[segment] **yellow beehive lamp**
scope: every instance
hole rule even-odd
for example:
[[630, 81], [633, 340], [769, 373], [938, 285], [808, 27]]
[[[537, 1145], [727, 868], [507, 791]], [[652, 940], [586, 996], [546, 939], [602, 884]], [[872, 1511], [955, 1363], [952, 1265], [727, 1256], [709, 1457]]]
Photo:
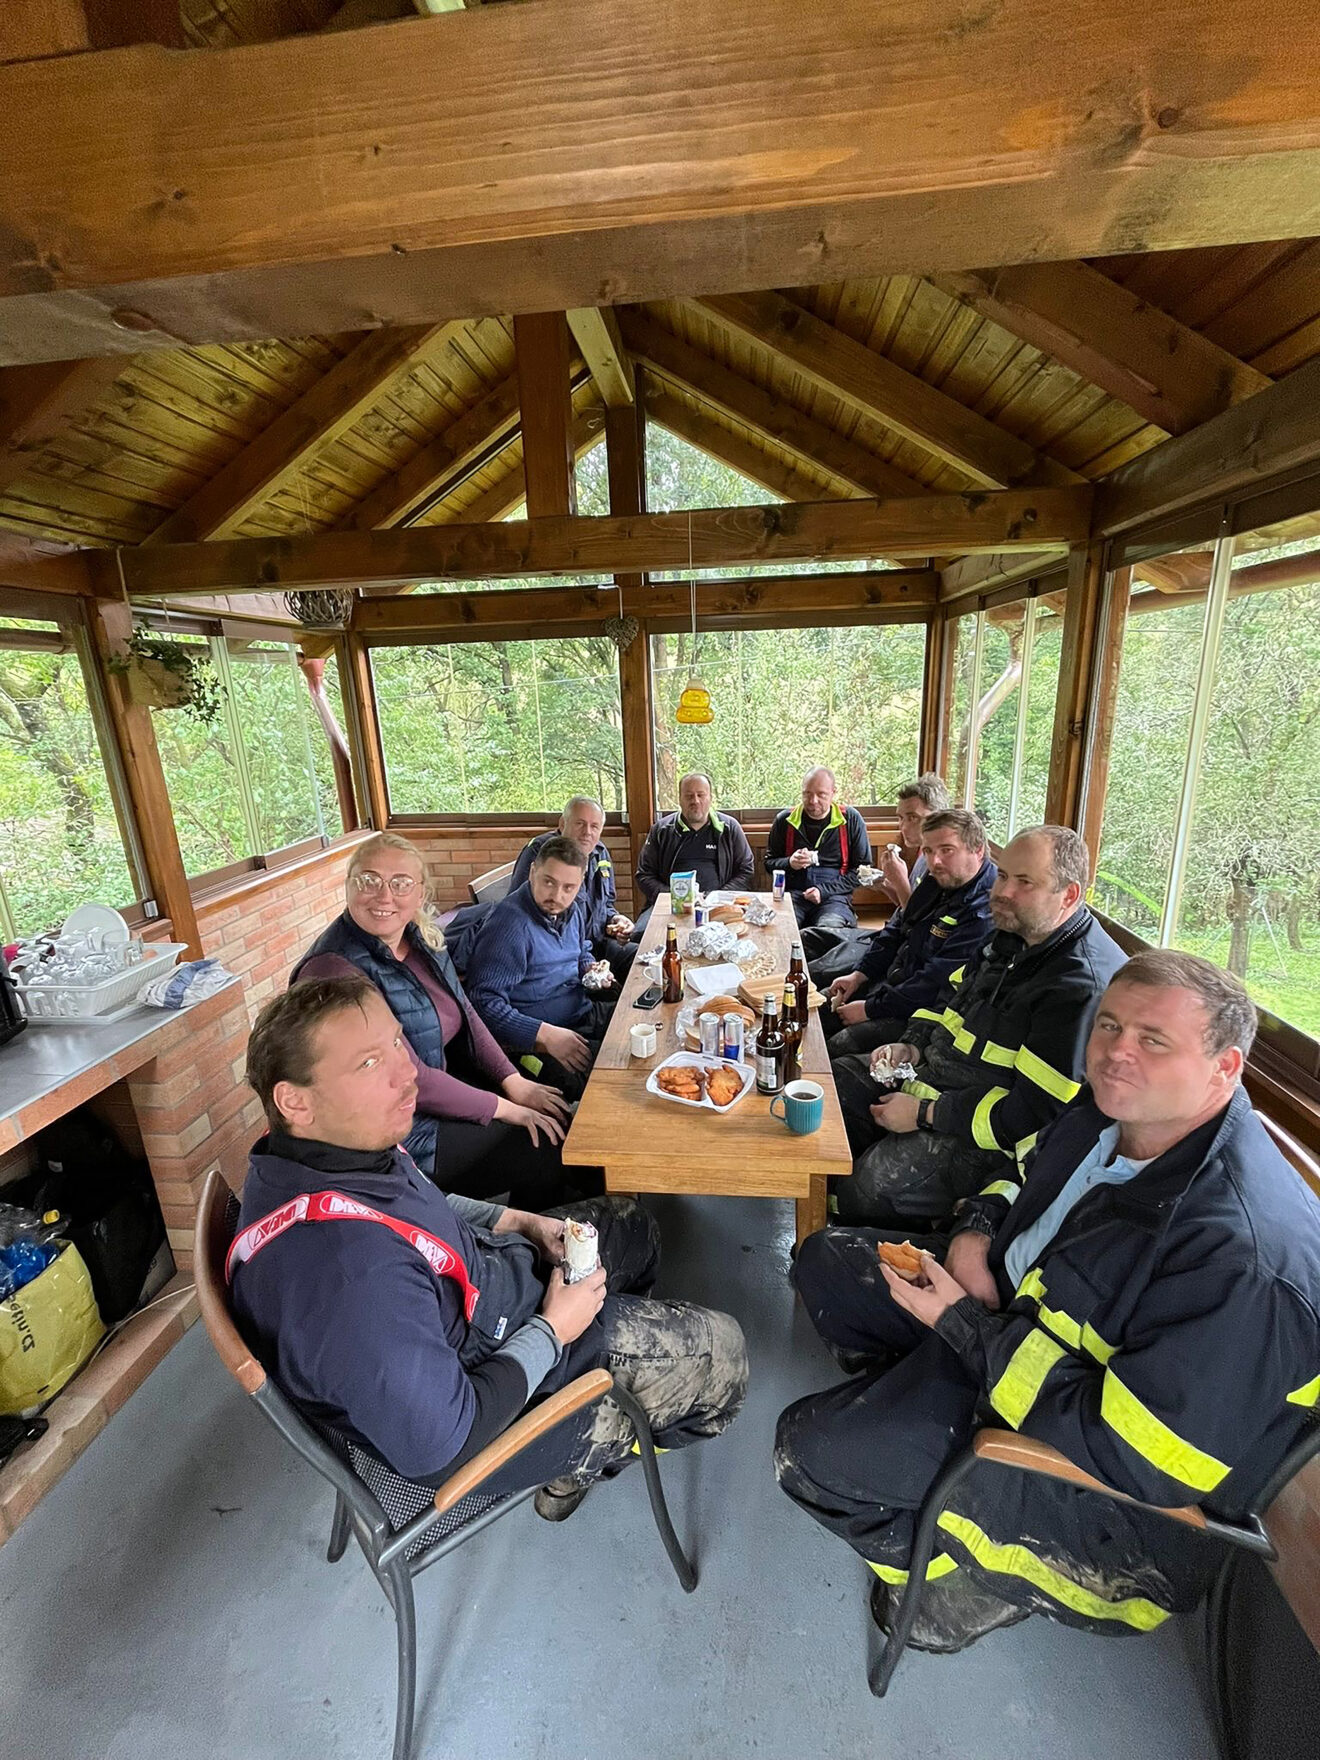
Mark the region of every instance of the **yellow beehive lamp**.
[[690, 678], [681, 695], [676, 714], [676, 722], [681, 725], [703, 725], [713, 722], [714, 716], [709, 692], [699, 681]]

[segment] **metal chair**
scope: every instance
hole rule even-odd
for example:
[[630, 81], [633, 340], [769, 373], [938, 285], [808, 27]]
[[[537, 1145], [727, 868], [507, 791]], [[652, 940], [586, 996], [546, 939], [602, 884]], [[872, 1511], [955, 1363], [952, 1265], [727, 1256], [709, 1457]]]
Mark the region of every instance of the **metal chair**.
[[342, 1557], [352, 1534], [395, 1611], [399, 1666], [393, 1760], [409, 1760], [415, 1712], [416, 1628], [412, 1578], [534, 1494], [535, 1486], [514, 1493], [484, 1494], [480, 1487], [528, 1446], [569, 1417], [610, 1393], [634, 1426], [652, 1514], [668, 1556], [684, 1591], [694, 1590], [698, 1574], [678, 1543], [664, 1498], [652, 1435], [642, 1407], [602, 1369], [586, 1373], [526, 1413], [436, 1490], [404, 1479], [345, 1437], [322, 1432], [303, 1417], [268, 1376], [238, 1333], [228, 1306], [223, 1264], [236, 1229], [239, 1203], [217, 1169], [206, 1180], [197, 1216], [195, 1278], [202, 1318], [220, 1360], [287, 1442], [335, 1489], [335, 1504], [327, 1557], [332, 1564]]
[[1047, 1475], [1192, 1527], [1224, 1543], [1227, 1550], [1207, 1597], [1209, 1667], [1219, 1741], [1224, 1760], [1237, 1760], [1240, 1751], [1233, 1719], [1227, 1667], [1227, 1617], [1230, 1585], [1234, 1569], [1245, 1553], [1273, 1562], [1278, 1555], [1265, 1523], [1271, 1507], [1287, 1485], [1320, 1451], [1320, 1414], [1310, 1413], [1306, 1431], [1283, 1459], [1257, 1500], [1258, 1508], [1238, 1521], [1225, 1521], [1195, 1505], [1172, 1508], [1149, 1505], [1113, 1489], [1076, 1466], [1058, 1450], [1009, 1430], [983, 1428], [937, 1478], [921, 1507], [908, 1566], [908, 1576], [894, 1616], [893, 1627], [868, 1673], [868, 1683], [874, 1696], [884, 1697], [911, 1634], [936, 1542], [938, 1520], [958, 1485], [978, 1466], [988, 1465]]

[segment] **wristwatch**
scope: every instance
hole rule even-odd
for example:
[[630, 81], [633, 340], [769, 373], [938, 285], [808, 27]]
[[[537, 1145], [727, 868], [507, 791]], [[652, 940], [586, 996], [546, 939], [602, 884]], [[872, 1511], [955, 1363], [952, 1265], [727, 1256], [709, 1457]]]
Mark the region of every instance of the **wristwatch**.
[[924, 1098], [919, 1103], [916, 1119], [918, 1129], [925, 1131], [933, 1130], [934, 1126], [930, 1114], [935, 1102], [929, 1098]]

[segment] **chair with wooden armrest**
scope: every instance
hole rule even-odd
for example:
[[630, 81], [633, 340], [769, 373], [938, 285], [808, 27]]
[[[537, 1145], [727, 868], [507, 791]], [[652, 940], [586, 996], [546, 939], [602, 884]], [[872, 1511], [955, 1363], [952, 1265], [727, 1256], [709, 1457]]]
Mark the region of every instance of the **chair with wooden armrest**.
[[912, 1632], [937, 1539], [938, 1521], [958, 1485], [978, 1466], [988, 1465], [1049, 1476], [1191, 1527], [1225, 1544], [1226, 1552], [1207, 1599], [1209, 1661], [1221, 1751], [1226, 1760], [1235, 1760], [1239, 1750], [1233, 1725], [1227, 1675], [1226, 1609], [1232, 1569], [1246, 1553], [1272, 1563], [1278, 1556], [1265, 1524], [1265, 1516], [1282, 1490], [1320, 1451], [1320, 1417], [1313, 1413], [1302, 1436], [1287, 1453], [1257, 1499], [1257, 1508], [1234, 1522], [1210, 1514], [1196, 1504], [1171, 1508], [1151, 1505], [1113, 1489], [1075, 1465], [1057, 1449], [1008, 1429], [983, 1428], [935, 1480], [921, 1508], [908, 1565], [908, 1577], [894, 1615], [892, 1628], [867, 1676], [872, 1694], [883, 1698]]
[[469, 892], [473, 904], [494, 904], [506, 897], [510, 890], [515, 863], [511, 861], [500, 865], [469, 881]]
[[217, 1169], [206, 1180], [197, 1216], [195, 1278], [202, 1319], [220, 1360], [287, 1442], [334, 1487], [335, 1505], [327, 1557], [332, 1564], [341, 1558], [352, 1534], [395, 1611], [398, 1648], [398, 1686], [393, 1760], [409, 1760], [415, 1711], [416, 1631], [413, 1577], [535, 1494], [535, 1488], [490, 1494], [482, 1489], [489, 1479], [556, 1426], [609, 1393], [634, 1426], [652, 1514], [682, 1588], [689, 1593], [696, 1587], [697, 1573], [678, 1542], [664, 1498], [651, 1431], [642, 1407], [602, 1369], [584, 1374], [524, 1414], [436, 1489], [405, 1480], [346, 1436], [315, 1428], [280, 1391], [243, 1341], [230, 1312], [224, 1275], [225, 1259], [236, 1229], [240, 1205]]

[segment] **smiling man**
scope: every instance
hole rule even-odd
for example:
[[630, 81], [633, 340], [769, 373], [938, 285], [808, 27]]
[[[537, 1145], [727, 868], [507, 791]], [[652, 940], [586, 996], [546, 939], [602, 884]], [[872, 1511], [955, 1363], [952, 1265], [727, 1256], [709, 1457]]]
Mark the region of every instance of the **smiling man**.
[[[1068, 827], [1043, 825], [1020, 832], [1004, 850], [988, 901], [996, 933], [952, 976], [931, 1005], [914, 1010], [900, 1037], [866, 1055], [846, 1055], [831, 1065], [854, 1158], [853, 1176], [837, 1182], [839, 1220], [895, 1227], [907, 1220], [936, 1221], [950, 1216], [956, 1202], [983, 1188], [1013, 1190], [1019, 1160], [1080, 1086], [1086, 1040], [1095, 1004], [1125, 956], [1083, 902], [1090, 860], [1084, 839]], [[870, 1074], [870, 1063], [880, 1058], [917, 1068], [903, 1092], [882, 1098]]]
[[[904, 1583], [917, 1510], [939, 1471], [983, 1423], [1009, 1427], [1060, 1450], [1074, 1465], [1130, 1498], [1166, 1508], [1196, 1503], [1227, 1519], [1249, 1510], [1320, 1398], [1320, 1204], [1274, 1146], [1240, 1086], [1256, 1014], [1239, 981], [1203, 959], [1164, 950], [1136, 955], [1109, 982], [1085, 1051], [1088, 1085], [1039, 1138], [1021, 1192], [984, 1194], [961, 1207], [951, 1235], [918, 1237], [926, 1256], [915, 1284], [876, 1264], [876, 1230], [828, 1229], [803, 1243], [792, 1275], [815, 1326], [860, 1377], [790, 1406], [780, 1419], [775, 1464], [783, 1489], [821, 1523], [848, 1540], [876, 1572], [871, 1612], [883, 1627], [890, 1617], [890, 1586]], [[1092, 1630], [1145, 1631], [1197, 1602], [1221, 1556], [1184, 1526], [1055, 1480], [992, 1468], [964, 1480], [939, 1523], [939, 1546], [925, 1582], [915, 1643], [949, 1651], [1034, 1611]]]
[[[436, 1486], [495, 1438], [523, 1410], [592, 1368], [605, 1367], [642, 1405], [662, 1446], [677, 1447], [719, 1433], [735, 1417], [746, 1391], [747, 1365], [742, 1333], [730, 1317], [686, 1303], [646, 1299], [658, 1267], [659, 1235], [649, 1215], [630, 1200], [598, 1199], [543, 1216], [441, 1193], [398, 1146], [411, 1125], [418, 1084], [400, 1025], [374, 986], [362, 976], [298, 984], [262, 1009], [249, 1040], [246, 1077], [265, 1107], [270, 1132], [254, 1146], [229, 1265], [236, 1316], [251, 1346], [287, 1395], [315, 1422], [350, 1437], [407, 1479]], [[595, 1479], [627, 1464], [635, 1437], [623, 1412], [609, 1397], [548, 1433], [483, 1488], [498, 1493], [538, 1484], [537, 1512], [553, 1521], [571, 1514]], [[568, 1286], [560, 1268], [565, 1216], [592, 1223], [599, 1236], [600, 1269]]]

